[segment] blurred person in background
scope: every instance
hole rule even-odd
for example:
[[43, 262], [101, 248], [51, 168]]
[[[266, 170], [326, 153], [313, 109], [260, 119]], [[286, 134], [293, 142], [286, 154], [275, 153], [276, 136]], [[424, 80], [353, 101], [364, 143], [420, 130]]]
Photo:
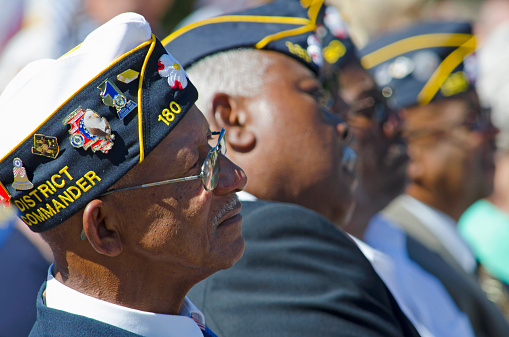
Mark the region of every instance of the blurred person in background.
[[[32, 232], [16, 217], [16, 213], [11, 209], [4, 207], [5, 196], [0, 192], [0, 269], [2, 273], [0, 280], [0, 335], [5, 336], [23, 337], [28, 335], [36, 317], [36, 309], [34, 303], [40, 285], [46, 277], [47, 270], [52, 260], [52, 254], [47, 245], [38, 234]], [[1, 0], [0, 4], [1, 8], [0, 15], [0, 53], [22, 27], [23, 22], [23, 11], [26, 5], [24, 0]], [[13, 269], [16, 273], [8, 273]]]
[[476, 202], [466, 210], [459, 220], [458, 224], [460, 232], [471, 246], [476, 257], [484, 269], [483, 274], [486, 278], [482, 284], [484, 289], [488, 295], [504, 312], [509, 319], [509, 302], [506, 297], [509, 285], [509, 269], [508, 265], [509, 255], [509, 196], [509, 125], [508, 121], [509, 105], [509, 84], [507, 80], [507, 74], [509, 70], [506, 58], [509, 51], [509, 2], [504, 0], [491, 0], [485, 2], [476, 25], [476, 29], [480, 44], [478, 52], [479, 58], [479, 78], [477, 86], [480, 98], [485, 106], [492, 108], [492, 115], [493, 123], [500, 131], [497, 137], [497, 144], [496, 163], [493, 193], [486, 198]]
[[48, 245], [42, 239], [39, 234], [34, 233], [17, 217], [13, 208], [8, 208], [0, 205], [0, 269], [3, 273], [0, 282], [0, 324], [2, 336], [24, 337], [28, 335], [36, 319], [36, 313], [35, 300], [40, 286], [47, 276], [47, 271], [53, 257]]
[[196, 0], [193, 8], [193, 12], [186, 17], [178, 24], [177, 29], [195, 22], [212, 17], [226, 14], [262, 5], [268, 3], [275, 1], [273, 0], [234, 0], [236, 1], [228, 0]]
[[[442, 22], [416, 25], [407, 30], [386, 35], [369, 43], [361, 52], [363, 65], [370, 70], [382, 92], [387, 96], [389, 105], [402, 111], [405, 121], [404, 130], [410, 159], [407, 170], [408, 182], [404, 193], [389, 204], [381, 213], [378, 228], [385, 228], [391, 223], [396, 224], [406, 232], [408, 236], [406, 244], [409, 256], [426, 270], [436, 276], [446, 288], [460, 310], [468, 315], [477, 336], [501, 336], [508, 327], [507, 323], [494, 305], [487, 300], [476, 280], [476, 261], [468, 245], [459, 235], [456, 224], [463, 211], [474, 202], [488, 195], [493, 187], [493, 168], [494, 138], [496, 131], [491, 122], [489, 113], [482, 109], [475, 91], [475, 60], [472, 54], [475, 49], [475, 41], [468, 23], [450, 23]], [[375, 230], [371, 225], [365, 235], [365, 240], [376, 248], [384, 250]], [[447, 36], [456, 38], [452, 46]]]
[[381, 35], [400, 30], [410, 27], [420, 22], [431, 21], [471, 21], [477, 17], [478, 9], [484, 0], [388, 0], [384, 1], [372, 0], [358, 0], [354, 1], [346, 0], [328, 0], [328, 2], [341, 10], [351, 28], [352, 38], [358, 47], [362, 48], [371, 40]]
[[24, 0], [21, 27], [5, 46], [0, 55], [0, 93], [16, 73], [28, 63], [43, 58], [56, 58], [64, 54], [83, 40], [91, 31], [115, 16], [124, 12], [136, 12], [147, 17], [156, 35], [163, 35], [161, 22], [173, 6], [176, 0], [110, 0], [106, 1], [100, 0]]
[[0, 8], [2, 8], [2, 11], [0, 11], [0, 54], [4, 47], [8, 42], [12, 36], [14, 36], [17, 32], [22, 26], [23, 11], [24, 5], [24, 0], [0, 0]]
[[337, 225], [362, 241], [367, 235], [371, 244], [380, 250], [366, 250], [366, 244], [357, 241], [374, 267], [391, 291], [404, 311], [422, 336], [462, 337], [475, 335], [467, 315], [461, 312], [441, 282], [409, 257], [406, 247], [406, 234], [398, 227], [383, 221], [377, 214], [404, 190], [406, 179], [406, 164], [408, 159], [401, 129], [404, 122], [396, 110], [389, 107], [386, 99], [376, 86], [373, 77], [361, 64], [356, 47], [349, 37], [348, 28], [338, 12], [330, 7], [326, 8], [323, 22], [331, 34], [321, 33], [324, 27], [318, 26], [317, 31], [322, 38], [325, 72], [325, 86], [332, 92], [333, 100], [327, 100], [335, 112], [345, 117], [352, 135], [352, 145], [357, 154], [357, 171], [359, 183], [354, 193], [356, 206], [352, 217], [343, 224]]

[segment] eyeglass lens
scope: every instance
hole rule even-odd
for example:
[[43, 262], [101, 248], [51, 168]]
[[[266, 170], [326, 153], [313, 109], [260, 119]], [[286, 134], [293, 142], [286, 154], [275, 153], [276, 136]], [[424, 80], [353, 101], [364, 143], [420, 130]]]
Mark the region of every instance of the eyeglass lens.
[[[212, 149], [210, 151], [203, 165], [202, 170], [202, 178], [203, 184], [206, 190], [210, 191], [214, 189], [217, 185], [219, 178], [219, 165], [217, 164], [217, 160], [220, 153], [224, 155], [226, 154], [226, 146], [224, 136], [224, 130], [220, 131], [217, 145]], [[216, 132], [212, 134], [217, 134]]]

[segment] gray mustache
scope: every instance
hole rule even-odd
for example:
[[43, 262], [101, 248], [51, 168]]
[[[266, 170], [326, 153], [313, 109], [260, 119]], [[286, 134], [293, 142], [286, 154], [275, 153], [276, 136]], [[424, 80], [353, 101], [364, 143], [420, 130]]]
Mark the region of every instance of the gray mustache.
[[211, 227], [216, 227], [223, 216], [237, 207], [237, 206], [239, 202], [238, 198], [236, 194], [233, 194], [228, 201], [218, 212], [214, 217], [211, 222]]

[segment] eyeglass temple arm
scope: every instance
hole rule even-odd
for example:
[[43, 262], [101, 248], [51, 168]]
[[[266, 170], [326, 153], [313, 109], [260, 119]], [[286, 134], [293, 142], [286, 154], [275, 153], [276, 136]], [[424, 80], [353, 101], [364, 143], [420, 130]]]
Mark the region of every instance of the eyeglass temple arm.
[[199, 178], [201, 178], [201, 174], [197, 175], [180, 178], [173, 179], [157, 182], [144, 184], [136, 186], [129, 187], [111, 190], [106, 192], [100, 196], [105, 196], [114, 192], [124, 191], [133, 189], [149, 187], [162, 185], [170, 183], [174, 183], [179, 182], [193, 180]]

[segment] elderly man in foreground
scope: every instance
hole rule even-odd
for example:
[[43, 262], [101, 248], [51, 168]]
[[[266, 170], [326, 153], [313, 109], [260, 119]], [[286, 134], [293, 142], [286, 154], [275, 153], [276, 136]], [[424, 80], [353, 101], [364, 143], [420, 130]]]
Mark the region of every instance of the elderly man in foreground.
[[[231, 267], [242, 256], [244, 244], [241, 228], [240, 204], [235, 194], [246, 185], [246, 175], [225, 157], [225, 132], [211, 132], [204, 117], [194, 104], [198, 94], [178, 62], [166, 51], [155, 37], [145, 19], [137, 14], [127, 13], [117, 17], [91, 33], [81, 45], [57, 60], [42, 60], [28, 66], [11, 83], [0, 98], [0, 126], [2, 134], [0, 172], [2, 203], [18, 210], [21, 218], [33, 231], [40, 232], [51, 247], [55, 261], [37, 298], [38, 317], [30, 336], [215, 336], [206, 326], [203, 315], [185, 296], [192, 286], [220, 269]], [[23, 104], [29, 96], [31, 104]]]

